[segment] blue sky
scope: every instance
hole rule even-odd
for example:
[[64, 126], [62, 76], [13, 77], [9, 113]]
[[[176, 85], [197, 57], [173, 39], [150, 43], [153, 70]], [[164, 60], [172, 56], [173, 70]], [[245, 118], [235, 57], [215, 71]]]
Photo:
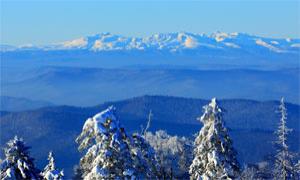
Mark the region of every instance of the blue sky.
[[44, 44], [58, 42], [101, 32], [108, 32], [130, 36], [145, 36], [159, 32], [175, 32], [184, 31], [198, 33], [211, 33], [216, 31], [233, 32], [244, 32], [263, 36], [276, 37], [283, 37], [300, 38], [300, 1], [276, 0], [256, 0], [252, 1], [238, 0], [233, 1], [219, 0], [205, 1], [207, 0], [189, 1], [174, 1], [168, 0], [160, 1], [156, 0], [148, 1], [143, 0], [139, 1], [72, 1], [68, 0], [62, 1], [55, 0], [51, 1], [41, 0], [30, 1], [26, 0], [1, 0], [1, 44], [21, 45], [30, 43], [35, 44]]

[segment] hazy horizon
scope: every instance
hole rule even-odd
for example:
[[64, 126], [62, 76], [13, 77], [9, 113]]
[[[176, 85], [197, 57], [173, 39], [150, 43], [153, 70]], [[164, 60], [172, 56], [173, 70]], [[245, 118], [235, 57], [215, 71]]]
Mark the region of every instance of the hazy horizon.
[[108, 2], [99, 2], [89, 1], [89, 3], [85, 3], [78, 1], [73, 2], [67, 1], [60, 2], [56, 1], [9, 1], [5, 0], [1, 2], [1, 36], [0, 40], [1, 44], [16, 45], [32, 44], [39, 45], [55, 43], [102, 32], [109, 32], [113, 34], [118, 34], [126, 36], [142, 37], [157, 33], [178, 32], [183, 32], [202, 33], [209, 34], [217, 31], [226, 32], [242, 32], [264, 37], [279, 38], [300, 38], [299, 29], [300, 25], [299, 17], [300, 1], [242, 1], [244, 2], [230, 1], [223, 2], [215, 1], [192, 1], [188, 2], [178, 1], [174, 2], [166, 1], [161, 2], [157, 1], [150, 2], [148, 1], [138, 2], [130, 1], [122, 2], [118, 1]]

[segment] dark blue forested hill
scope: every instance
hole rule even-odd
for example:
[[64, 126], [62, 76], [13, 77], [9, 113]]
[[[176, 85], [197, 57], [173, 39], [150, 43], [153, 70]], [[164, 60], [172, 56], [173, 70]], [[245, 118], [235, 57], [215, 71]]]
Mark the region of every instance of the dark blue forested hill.
[[[151, 132], [160, 129], [165, 129], [169, 133], [175, 135], [183, 135], [193, 138], [193, 134], [197, 133], [201, 127], [201, 123], [195, 119], [200, 116], [202, 112], [202, 106], [208, 103], [207, 100], [183, 98], [163, 96], [143, 96], [126, 100], [106, 103], [92, 107], [82, 107], [60, 106], [43, 108], [35, 110], [20, 112], [1, 112], [0, 124], [1, 130], [1, 148], [11, 138], [16, 134], [24, 138], [27, 143], [32, 146], [32, 154], [37, 160], [40, 168], [46, 161], [48, 151], [53, 150], [57, 158], [57, 164], [65, 169], [67, 176], [71, 174], [72, 168], [79, 160], [79, 154], [74, 140], [80, 132], [85, 120], [110, 105], [116, 106], [117, 110], [117, 115], [128, 132], [140, 131], [141, 125], [145, 126], [148, 112], [151, 109], [154, 114], [150, 129]], [[273, 133], [277, 126], [280, 117], [276, 112], [279, 102], [277, 101], [268, 101], [262, 102], [258, 101], [233, 99], [235, 100], [221, 100], [220, 105], [224, 111], [224, 118], [226, 125], [229, 129], [234, 142], [234, 146], [238, 152], [240, 163], [251, 163], [263, 160], [265, 156], [274, 152], [272, 142], [275, 137]], [[300, 142], [299, 136], [300, 130], [299, 122], [300, 118], [300, 106], [298, 105], [287, 103], [288, 115], [287, 125], [294, 130], [289, 137], [291, 150], [300, 152], [299, 146]]]

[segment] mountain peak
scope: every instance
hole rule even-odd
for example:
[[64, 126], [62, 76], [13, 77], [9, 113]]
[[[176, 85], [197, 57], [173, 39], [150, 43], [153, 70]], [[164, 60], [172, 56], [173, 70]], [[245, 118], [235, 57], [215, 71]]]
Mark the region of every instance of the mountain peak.
[[26, 50], [36, 49], [45, 50], [73, 50], [80, 49], [90, 51], [127, 51], [134, 50], [145, 51], [150, 50], [171, 52], [181, 52], [190, 49], [195, 51], [199, 51], [203, 49], [209, 49], [221, 51], [237, 51], [241, 50], [255, 53], [259, 52], [286, 53], [299, 53], [299, 49], [300, 39], [282, 39], [268, 38], [251, 35], [244, 33], [229, 33], [218, 31], [215, 32], [210, 35], [202, 34], [198, 34], [181, 31], [183, 32], [169, 33], [157, 33], [147, 37], [128, 37], [114, 34], [107, 32], [98, 33], [90, 36], [82, 37], [68, 41], [58, 43], [54, 45], [42, 46], [41, 47], [30, 45], [32, 46], [26, 46], [15, 48], [1, 48], [1, 51]]

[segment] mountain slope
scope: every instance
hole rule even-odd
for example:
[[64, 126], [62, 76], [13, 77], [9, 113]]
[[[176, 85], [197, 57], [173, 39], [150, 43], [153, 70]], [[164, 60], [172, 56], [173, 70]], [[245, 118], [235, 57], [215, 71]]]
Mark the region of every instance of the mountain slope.
[[[140, 126], [145, 125], [148, 112], [151, 108], [154, 114], [151, 126], [150, 131], [154, 131], [160, 129], [165, 129], [171, 134], [185, 135], [191, 137], [200, 130], [201, 124], [196, 119], [201, 113], [201, 107], [209, 101], [204, 100], [158, 96], [145, 96], [126, 100], [107, 103], [93, 107], [84, 108], [65, 106], [52, 107], [29, 111], [3, 114], [0, 120], [1, 134], [1, 147], [10, 138], [16, 134], [25, 138], [29, 145], [33, 147], [32, 152], [33, 156], [37, 158], [40, 166], [45, 163], [48, 151], [53, 150], [56, 155], [58, 164], [65, 169], [69, 176], [73, 165], [79, 161], [79, 154], [76, 149], [75, 138], [80, 132], [85, 120], [110, 105], [115, 105], [117, 109], [117, 114], [128, 132], [140, 131]], [[279, 115], [275, 113], [277, 107], [280, 102], [274, 101], [263, 102], [247, 100], [221, 100], [220, 105], [225, 111], [224, 118], [227, 126], [230, 130], [230, 134], [233, 138], [234, 146], [238, 150], [240, 163], [246, 163], [260, 161], [267, 155], [273, 152], [272, 143], [274, 136], [273, 132], [276, 128], [279, 120]], [[290, 136], [289, 142], [291, 149], [299, 151], [299, 120], [300, 106], [287, 103], [288, 113], [288, 127], [295, 129]]]

